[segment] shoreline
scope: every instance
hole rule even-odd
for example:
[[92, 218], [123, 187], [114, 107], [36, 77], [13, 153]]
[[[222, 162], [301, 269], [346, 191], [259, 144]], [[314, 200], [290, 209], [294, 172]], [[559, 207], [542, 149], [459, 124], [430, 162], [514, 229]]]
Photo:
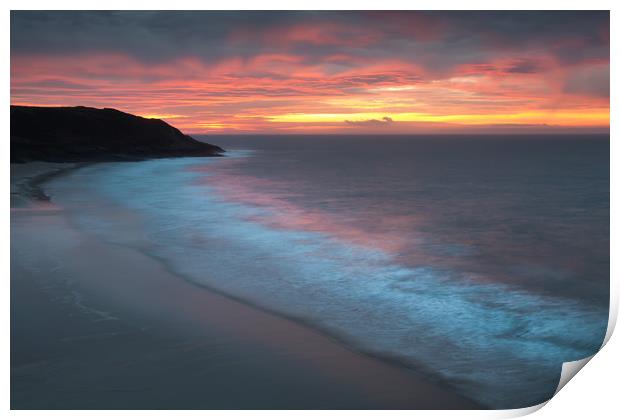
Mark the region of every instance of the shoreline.
[[[12, 200], [22, 201], [25, 205], [30, 201], [49, 202], [50, 198], [42, 187], [42, 184], [54, 178], [87, 166], [93, 165], [101, 162], [60, 163], [41, 162], [18, 163], [11, 163], [11, 208], [20, 207]], [[13, 171], [24, 172], [13, 179]], [[23, 169], [20, 171], [16, 168]]]
[[[32, 357], [43, 372], [31, 372], [33, 362], [12, 364], [12, 388], [26, 389], [25, 394], [13, 389], [11, 408], [31, 408], [37, 404], [27, 399], [31, 394], [42, 395], [53, 391], [40, 384], [41, 375], [49, 381], [49, 373], [60, 366], [88, 365], [90, 358], [109, 357], [115, 364], [126, 360], [126, 353], [154, 353], [157, 363], [134, 360], [129, 371], [135, 376], [156, 378], [155, 382], [176, 380], [183, 384], [184, 397], [163, 396], [166, 386], [101, 395], [93, 392], [75, 406], [63, 400], [63, 392], [46, 402], [56, 408], [152, 408], [396, 408], [480, 409], [479, 405], [435, 384], [409, 368], [352, 349], [328, 335], [304, 324], [202, 286], [198, 286], [171, 272], [159, 261], [137, 250], [108, 243], [72, 227], [62, 210], [40, 212], [35, 208], [31, 212], [12, 212], [12, 276], [12, 336], [15, 328], [13, 310], [17, 311], [17, 322], [26, 318], [24, 312], [32, 299], [39, 302], [38, 309], [51, 314], [69, 326], [62, 331], [67, 337], [51, 339], [45, 335], [55, 333], [53, 324], [47, 332], [35, 320], [28, 333], [59, 346], [59, 360], [52, 364], [45, 353]], [[22, 182], [31, 182], [34, 189], [52, 177], [77, 169], [75, 165], [28, 177], [20, 175]], [[91, 373], [95, 378], [103, 376], [113, 385], [132, 383], [131, 373], [113, 372], [108, 365], [103, 371]], [[208, 397], [193, 388], [209, 388], [212, 393], [222, 392], [212, 383], [214, 370], [219, 381], [230, 382], [232, 389], [216, 397]], [[56, 304], [69, 291], [78, 292], [77, 302], [98, 312], [86, 312], [73, 301]], [[62, 352], [73, 352], [76, 341], [84, 349], [75, 361], [63, 360]], [[53, 255], [33, 271], [28, 262], [46, 256], [52, 243], [55, 247]], [[100, 354], [102, 344], [109, 347], [106, 355]], [[198, 374], [206, 367], [212, 373], [206, 376]], [[213, 351], [213, 343], [220, 343], [221, 350]], [[85, 380], [77, 372], [72, 381]], [[235, 391], [242, 391], [232, 399], [226, 397]], [[79, 314], [66, 319], [77, 307]], [[17, 278], [30, 285], [17, 285]], [[192, 362], [183, 364], [188, 353]], [[32, 384], [43, 388], [33, 392]], [[181, 344], [191, 349], [178, 349]], [[15, 341], [12, 337], [12, 357]]]

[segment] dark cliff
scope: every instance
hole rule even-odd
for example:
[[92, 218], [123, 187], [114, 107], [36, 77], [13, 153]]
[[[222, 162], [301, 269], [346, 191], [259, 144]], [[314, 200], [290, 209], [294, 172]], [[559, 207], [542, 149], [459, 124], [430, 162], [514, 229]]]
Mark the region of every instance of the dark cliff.
[[151, 158], [194, 156], [216, 156], [223, 152], [221, 148], [194, 139], [161, 120], [144, 118], [109, 108], [100, 109], [85, 107], [45, 107], [11, 106], [11, 162], [25, 162], [35, 160], [61, 162], [124, 160], [135, 160]]

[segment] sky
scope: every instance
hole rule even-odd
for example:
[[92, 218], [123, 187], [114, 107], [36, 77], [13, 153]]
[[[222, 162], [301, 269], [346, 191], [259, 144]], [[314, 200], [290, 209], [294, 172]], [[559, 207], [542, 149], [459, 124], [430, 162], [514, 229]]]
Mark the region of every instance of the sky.
[[318, 12], [115, 11], [12, 11], [11, 16], [11, 105], [108, 107], [151, 118], [160, 118], [188, 133], [274, 133], [341, 134], [373, 133], [458, 133], [609, 132], [609, 13], [605, 11], [464, 12], [366, 11]]

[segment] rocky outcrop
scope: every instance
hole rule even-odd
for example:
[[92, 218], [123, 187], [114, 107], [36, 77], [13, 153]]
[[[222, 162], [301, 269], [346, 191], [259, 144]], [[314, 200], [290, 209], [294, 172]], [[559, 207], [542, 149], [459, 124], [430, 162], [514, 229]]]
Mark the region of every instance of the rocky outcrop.
[[121, 160], [136, 160], [154, 158], [194, 156], [216, 156], [225, 151], [217, 146], [198, 141], [159, 119], [148, 119], [108, 108], [101, 109], [85, 107], [45, 107], [11, 106], [11, 162], [45, 161], [56, 162], [87, 162]]

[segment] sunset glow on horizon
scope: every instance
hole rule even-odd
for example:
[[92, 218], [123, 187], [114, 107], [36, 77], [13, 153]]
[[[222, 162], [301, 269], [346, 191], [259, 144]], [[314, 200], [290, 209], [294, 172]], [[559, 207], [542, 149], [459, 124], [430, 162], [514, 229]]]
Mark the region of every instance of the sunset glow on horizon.
[[609, 12], [156, 12], [11, 12], [11, 103], [15, 105], [109, 107], [150, 118], [160, 118], [188, 133], [365, 133], [576, 132], [607, 132], [609, 128]]

